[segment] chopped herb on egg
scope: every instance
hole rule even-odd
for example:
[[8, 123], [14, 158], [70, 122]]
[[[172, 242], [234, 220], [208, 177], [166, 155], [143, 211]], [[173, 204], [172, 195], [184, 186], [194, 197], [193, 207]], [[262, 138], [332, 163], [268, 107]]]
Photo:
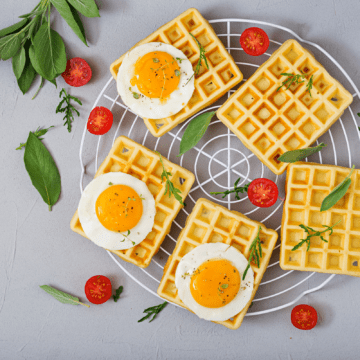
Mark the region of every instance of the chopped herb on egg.
[[153, 58], [153, 62], [156, 63], [160, 62], [159, 61], [159, 59], [157, 58]]
[[111, 182], [109, 182], [109, 185], [112, 186], [114, 184]]
[[135, 99], [139, 99], [139, 97], [140, 97], [138, 93], [134, 92], [133, 91], [133, 96]]
[[175, 74], [178, 78], [180, 76], [180, 72], [177, 68], [175, 71]]

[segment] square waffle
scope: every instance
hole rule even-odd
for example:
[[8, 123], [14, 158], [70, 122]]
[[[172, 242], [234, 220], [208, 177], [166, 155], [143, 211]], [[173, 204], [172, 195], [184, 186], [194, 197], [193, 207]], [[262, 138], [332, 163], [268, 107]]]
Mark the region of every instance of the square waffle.
[[[182, 51], [195, 67], [199, 60], [200, 52], [198, 45], [188, 32], [191, 32], [204, 48], [206, 51], [206, 56], [209, 67], [208, 70], [203, 60], [199, 73], [195, 77], [195, 89], [193, 95], [186, 106], [179, 112], [172, 116], [161, 119], [153, 119], [143, 118], [145, 124], [154, 137], [160, 137], [202, 109], [213, 103], [238, 83], [242, 81], [243, 76], [234, 61], [231, 55], [229, 54], [209, 23], [203, 17], [197, 9], [191, 8], [186, 11], [171, 21], [164, 25], [147, 37], [136, 44], [129, 51], [140, 45], [151, 42], [162, 42], [172, 45]], [[116, 81], [118, 70], [126, 54], [125, 54], [111, 64], [110, 71]]]
[[[337, 202], [337, 204], [327, 211], [320, 212], [321, 203], [325, 196], [349, 174], [351, 169], [337, 166], [300, 162], [289, 165], [287, 172], [286, 187], [286, 198], [283, 212], [281, 236], [280, 265], [283, 270], [313, 271], [317, 272], [343, 274], [355, 276], [360, 276], [360, 170], [355, 170], [352, 175], [350, 186], [345, 196]], [[306, 238], [305, 232], [298, 225], [303, 224], [309, 226], [315, 230], [325, 230], [321, 225], [331, 226], [340, 220], [342, 221], [334, 228], [334, 233], [330, 237], [328, 232], [322, 234], [328, 243], [321, 241], [319, 237], [312, 237], [309, 252], [305, 251], [308, 245], [304, 244], [296, 251], [290, 251], [301, 239]]]
[[[217, 111], [218, 118], [271, 170], [278, 175], [282, 174], [288, 165], [277, 160], [284, 152], [310, 146], [313, 142], [326, 132], [352, 102], [352, 95], [336, 80], [332, 77], [310, 52], [305, 49], [295, 40], [288, 40], [277, 50], [270, 57]], [[278, 92], [277, 90], [288, 77], [280, 74], [285, 72], [295, 74], [307, 74], [305, 82], [298, 84], [293, 83], [287, 91], [285, 85]], [[313, 87], [311, 91], [311, 98], [305, 86], [313, 74]]]
[[[169, 232], [173, 221], [183, 206], [172, 196], [169, 198], [168, 194], [164, 195], [165, 189], [165, 183], [161, 183], [162, 166], [159, 159], [159, 155], [130, 139], [124, 136], [120, 136], [116, 140], [108, 155], [103, 162], [96, 173], [95, 177], [106, 173], [119, 171], [133, 176], [145, 182], [155, 199], [156, 212], [154, 225], [152, 230], [147, 236], [147, 238], [138, 245], [132, 248], [125, 250], [111, 251], [122, 259], [143, 268], [148, 266], [152, 258], [158, 251], [165, 237]], [[191, 188], [195, 179], [194, 174], [180, 166], [169, 161], [163, 157], [164, 164], [167, 171], [171, 172], [170, 180], [172, 181], [175, 187], [181, 190], [183, 199], [185, 199]], [[78, 212], [76, 211], [71, 221], [70, 225], [71, 229], [82, 236], [86, 237], [79, 220]]]
[[239, 328], [248, 309], [254, 297], [269, 262], [270, 258], [278, 237], [278, 234], [274, 230], [268, 229], [262, 224], [252, 220], [238, 212], [229, 210], [206, 199], [198, 199], [192, 212], [186, 220], [186, 224], [179, 236], [177, 243], [172, 255], [168, 259], [164, 269], [164, 273], [157, 291], [158, 295], [167, 300], [186, 308], [178, 296], [175, 284], [175, 274], [177, 266], [182, 257], [198, 245], [213, 242], [222, 242], [233, 246], [243, 253], [247, 259], [249, 255], [249, 247], [256, 236], [260, 225], [262, 229], [260, 233], [260, 238], [262, 242], [263, 256], [261, 259], [259, 269], [253, 262], [251, 265], [254, 272], [254, 286], [251, 298], [245, 308], [232, 319], [226, 321], [216, 322], [234, 330]]

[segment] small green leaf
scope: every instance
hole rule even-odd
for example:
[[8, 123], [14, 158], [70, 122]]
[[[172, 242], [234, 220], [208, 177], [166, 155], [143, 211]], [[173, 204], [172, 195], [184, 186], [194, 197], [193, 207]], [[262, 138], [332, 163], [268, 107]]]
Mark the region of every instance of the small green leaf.
[[115, 295], [113, 295], [113, 298], [116, 303], [118, 301], [123, 290], [123, 286], [121, 286], [115, 291]]
[[203, 136], [207, 129], [213, 116], [215, 115], [215, 110], [210, 112], [204, 113], [198, 116], [191, 120], [184, 133], [180, 143], [180, 153], [176, 156], [181, 156], [185, 153], [191, 149], [196, 146], [196, 145], [200, 140]]
[[326, 144], [322, 143], [321, 143], [315, 147], [311, 148], [298, 149], [296, 150], [288, 151], [281, 155], [277, 160], [282, 162], [289, 163], [293, 163], [301, 160], [315, 153], [319, 152], [323, 148], [327, 146]]
[[175, 74], [178, 78], [180, 75], [180, 71], [176, 69], [175, 72]]
[[79, 298], [73, 296], [47, 285], [43, 285], [39, 287], [42, 289], [55, 298], [55, 299], [64, 304], [78, 305], [82, 305], [87, 307], [90, 308], [90, 306], [79, 301]]
[[4, 37], [0, 39], [0, 58], [4, 60], [7, 60], [15, 55], [18, 51], [20, 49], [21, 43], [26, 34], [22, 33], [18, 33], [16, 34], [11, 34]]
[[221, 288], [225, 289], [228, 288], [229, 285], [227, 284], [223, 284], [222, 283]]
[[19, 87], [23, 94], [25, 94], [29, 89], [36, 76], [36, 72], [32, 66], [30, 61], [27, 61], [27, 62], [21, 76], [20, 77], [17, 82]]
[[22, 29], [28, 23], [28, 19], [24, 19], [19, 22], [1, 30], [0, 31], [0, 38], [13, 33], [17, 31], [18, 30]]
[[100, 17], [99, 11], [97, 6], [94, 0], [68, 0], [69, 3], [78, 11], [82, 14], [87, 17]]
[[26, 53], [24, 47], [21, 47], [20, 51], [12, 58], [12, 65], [13, 69], [16, 79], [19, 79], [24, 69], [25, 64], [26, 60]]
[[159, 63], [159, 59], [157, 58], [153, 58], [153, 62], [155, 63]]

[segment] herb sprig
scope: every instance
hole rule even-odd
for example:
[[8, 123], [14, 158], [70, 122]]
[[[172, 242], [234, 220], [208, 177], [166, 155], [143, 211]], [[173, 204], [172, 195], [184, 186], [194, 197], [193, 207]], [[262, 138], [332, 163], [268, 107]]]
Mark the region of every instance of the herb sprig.
[[163, 171], [161, 175], [161, 180], [163, 183], [165, 179], [166, 185], [164, 195], [169, 194], [169, 198], [170, 198], [172, 194], [176, 200], [182, 205], [184, 206], [185, 205], [180, 194], [181, 194], [181, 190], [175, 187], [174, 185], [168, 177], [173, 175], [170, 172], [166, 171], [164, 163], [161, 154], [158, 152], [156, 152], [159, 156], [161, 164], [163, 168]]
[[250, 264], [253, 259], [258, 268], [260, 268], [260, 258], [262, 258], [262, 249], [260, 236], [261, 226], [259, 226], [258, 232], [254, 240], [253, 241], [250, 246], [250, 253], [248, 261], [248, 264], [243, 274], [242, 280], [245, 280], [246, 275], [251, 265]]
[[322, 143], [320, 143], [320, 144], [314, 147], [310, 148], [299, 149], [288, 151], [281, 155], [277, 160], [282, 162], [289, 163], [293, 163], [301, 160], [315, 153], [319, 152], [323, 148], [327, 146], [326, 144]]
[[151, 316], [152, 315], [153, 315], [152, 319], [148, 322], [152, 322], [156, 317], [159, 312], [164, 309], [164, 308], [167, 304], [166, 300], [165, 302], [156, 306], [150, 307], [144, 310], [144, 313], [147, 313], [147, 315], [137, 321], [140, 322], [141, 322], [145, 320]]
[[299, 227], [300, 227], [307, 233], [307, 237], [305, 239], [301, 239], [299, 243], [292, 248], [292, 252], [298, 249], [305, 243], [307, 244], [307, 250], [305, 251], [309, 251], [311, 243], [310, 242], [310, 238], [319, 236], [321, 240], [325, 242], [329, 242], [321, 235], [324, 233], [328, 231], [330, 231], [329, 236], [333, 234], [333, 228], [341, 222], [341, 220], [337, 221], [333, 226], [321, 225], [326, 229], [322, 231], [318, 231], [310, 227], [300, 223]]
[[309, 79], [308, 83], [306, 85], [307, 90], [309, 93], [310, 97], [312, 97], [311, 92], [313, 85], [313, 75], [311, 75], [311, 77]]
[[230, 190], [226, 190], [222, 192], [210, 192], [210, 194], [214, 195], [218, 195], [223, 194], [222, 198], [224, 198], [228, 195], [232, 193], [236, 193], [234, 197], [238, 200], [240, 200], [240, 195], [239, 197], [240, 192], [242, 194], [248, 191], [248, 186], [249, 188], [250, 183], [249, 183], [244, 186], [237, 186], [241, 178], [239, 178], [235, 181], [234, 186], [234, 188]]
[[[284, 86], [286, 86], [286, 90], [287, 90], [294, 84], [300, 84], [305, 82], [305, 77], [306, 79], [307, 74], [299, 74], [285, 73], [281, 73], [282, 74], [280, 75], [287, 76], [287, 79], [285, 79], [280, 87], [278, 87], [276, 91], [278, 91]], [[312, 74], [306, 86], [307, 90], [309, 93], [310, 97], [312, 97], [311, 92], [311, 90], [313, 86], [313, 76]]]
[[63, 95], [63, 98], [58, 105], [56, 109], [56, 113], [65, 113], [63, 118], [64, 122], [64, 126], [67, 126], [68, 131], [70, 134], [72, 127], [72, 122], [74, 121], [74, 117], [73, 112], [75, 112], [79, 117], [80, 115], [79, 111], [74, 107], [74, 106], [70, 104], [70, 100], [73, 100], [82, 106], [82, 105], [81, 101], [77, 98], [68, 94], [64, 88], [62, 88], [59, 95], [60, 99]]
[[[32, 132], [39, 140], [43, 140], [43, 138], [41, 136], [45, 135], [49, 130], [49, 129], [54, 127], [55, 126], [51, 126], [48, 128], [40, 129], [40, 127], [38, 127], [36, 131]], [[24, 143], [20, 143], [20, 146], [16, 148], [16, 150], [20, 150], [25, 147], [26, 147], [26, 142]]]
[[90, 308], [90, 306], [79, 301], [79, 298], [75, 297], [64, 292], [47, 285], [43, 285], [39, 287], [42, 289], [52, 296], [57, 300], [64, 304], [78, 305], [82, 305], [88, 308]]
[[123, 286], [120, 286], [117, 290], [116, 288], [115, 295], [113, 295], [114, 302], [117, 302], [118, 301], [123, 290]]

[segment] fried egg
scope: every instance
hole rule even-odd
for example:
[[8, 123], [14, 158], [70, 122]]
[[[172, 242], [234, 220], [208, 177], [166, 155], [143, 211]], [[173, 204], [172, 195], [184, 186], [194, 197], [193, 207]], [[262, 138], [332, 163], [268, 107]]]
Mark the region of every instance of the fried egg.
[[194, 92], [194, 73], [192, 65], [183, 52], [171, 45], [158, 42], [153, 42], [138, 46], [126, 54], [118, 72], [117, 79], [117, 86], [118, 92], [125, 104], [140, 117], [154, 119], [159, 119], [168, 117], [175, 114], [185, 107]]
[[124, 250], [135, 246], [145, 239], [148, 233], [152, 231], [156, 211], [155, 206], [155, 201], [153, 196], [144, 182], [130, 175], [119, 172], [111, 172], [102, 175], [91, 181], [85, 189], [82, 194], [78, 209], [78, 213], [81, 225], [87, 237], [97, 245], [110, 250]]
[[187, 307], [201, 318], [213, 321], [224, 321], [230, 319], [241, 311], [251, 299], [254, 283], [254, 274], [252, 268], [250, 267], [244, 280], [242, 280], [243, 274], [248, 264], [247, 260], [242, 253], [232, 246], [222, 243], [209, 243], [200, 245], [195, 248], [184, 256], [180, 261], [177, 267], [175, 275], [175, 284], [180, 298]]

